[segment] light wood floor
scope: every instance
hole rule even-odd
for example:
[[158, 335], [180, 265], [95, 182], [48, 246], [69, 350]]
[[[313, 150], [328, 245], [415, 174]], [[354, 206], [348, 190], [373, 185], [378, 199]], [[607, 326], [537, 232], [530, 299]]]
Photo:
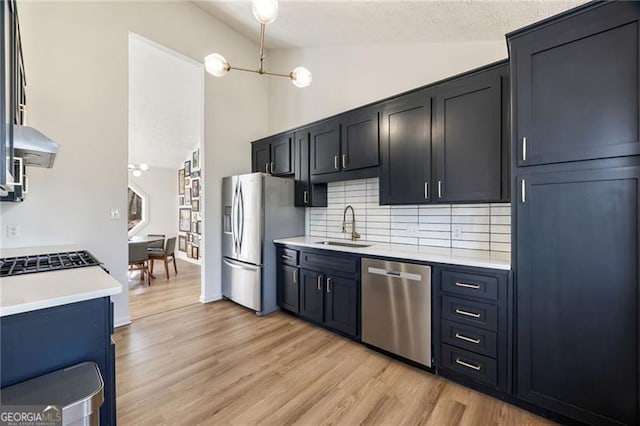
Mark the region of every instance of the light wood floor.
[[182, 260], [176, 259], [178, 274], [175, 274], [172, 263], [169, 267], [169, 279], [166, 278], [163, 262], [158, 261], [154, 262], [154, 274], [156, 278], [151, 280], [151, 286], [140, 280], [140, 274], [134, 271], [129, 274], [129, 304], [130, 316], [132, 320], [198, 303], [201, 291], [201, 266]]
[[114, 337], [117, 350], [117, 387], [118, 421], [120, 425], [266, 424], [271, 425], [364, 424], [411, 425], [524, 425], [552, 423], [520, 409], [394, 360], [346, 339], [280, 312], [261, 318], [227, 300], [206, 304], [197, 304], [145, 317], [117, 330]]

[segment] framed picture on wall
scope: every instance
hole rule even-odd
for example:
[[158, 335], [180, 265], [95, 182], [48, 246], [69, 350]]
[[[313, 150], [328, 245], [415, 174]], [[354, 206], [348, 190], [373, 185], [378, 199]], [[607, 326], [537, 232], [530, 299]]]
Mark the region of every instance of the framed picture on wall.
[[191, 215], [191, 221], [194, 222], [198, 221], [199, 220], [199, 216], [197, 212], [193, 212], [192, 210]]
[[199, 221], [197, 222], [196, 223], [196, 234], [201, 235], [202, 233], [201, 231], [202, 227], [202, 223], [203, 222]]
[[193, 179], [191, 180], [192, 190], [192, 197], [199, 197], [200, 193], [200, 180], [199, 178], [197, 179]]
[[185, 168], [184, 166], [185, 173], [185, 177], [188, 176], [190, 176], [191, 172], [191, 162], [192, 161], [188, 160], [186, 161], [185, 162]]
[[184, 169], [180, 169], [179, 171], [178, 169], [178, 194], [182, 195], [183, 193], [184, 195], [185, 183], [185, 171]]
[[191, 188], [185, 188], [184, 199], [184, 205], [190, 206], [191, 204], [192, 199], [191, 194]]
[[189, 232], [191, 228], [191, 209], [187, 207], [183, 208], [179, 208], [179, 230], [182, 232]]
[[192, 186], [192, 179], [188, 178], [190, 177], [185, 177], [185, 189], [187, 188], [191, 188]]
[[186, 197], [182, 196], [179, 196], [179, 205], [182, 206], [184, 205], [184, 198]]
[[200, 174], [201, 176], [200, 170], [192, 170], [191, 173], [191, 177], [194, 178], [200, 178]]
[[179, 235], [178, 240], [178, 250], [184, 252], [186, 252], [186, 236], [182, 235]]
[[192, 256], [192, 245], [191, 243], [187, 243], [186, 246], [186, 251], [187, 257], [191, 258]]
[[199, 155], [199, 149], [196, 149], [192, 154], [192, 168], [194, 169], [198, 169], [200, 168]]
[[191, 203], [192, 211], [193, 212], [198, 212], [199, 210], [199, 200], [197, 199], [192, 199], [192, 205]]
[[192, 245], [192, 250], [191, 257], [197, 259], [199, 258], [199, 247], [197, 246]]

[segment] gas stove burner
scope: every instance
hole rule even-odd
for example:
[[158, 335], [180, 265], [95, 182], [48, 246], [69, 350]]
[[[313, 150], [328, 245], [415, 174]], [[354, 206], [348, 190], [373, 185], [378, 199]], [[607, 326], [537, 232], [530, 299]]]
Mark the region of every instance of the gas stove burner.
[[60, 270], [72, 269], [93, 266], [101, 266], [100, 262], [96, 259], [87, 251], [72, 251], [68, 252], [12, 257], [0, 259], [0, 277], [4, 277], [51, 271]]

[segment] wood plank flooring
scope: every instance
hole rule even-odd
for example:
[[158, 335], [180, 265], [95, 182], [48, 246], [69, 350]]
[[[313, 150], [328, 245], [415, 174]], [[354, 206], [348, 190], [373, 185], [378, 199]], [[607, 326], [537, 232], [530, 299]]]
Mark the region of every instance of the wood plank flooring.
[[154, 274], [156, 278], [151, 280], [151, 286], [140, 280], [138, 272], [129, 273], [129, 306], [130, 316], [132, 320], [198, 303], [201, 291], [201, 266], [183, 260], [176, 259], [178, 274], [175, 274], [172, 263], [169, 267], [169, 279], [166, 278], [163, 263], [158, 261], [154, 262]]
[[116, 331], [118, 421], [120, 425], [263, 424], [267, 425], [366, 424], [411, 425], [545, 425], [553, 423], [510, 405], [399, 362], [351, 341], [280, 312], [260, 318], [253, 313], [226, 300], [208, 304], [195, 304], [142, 318]]

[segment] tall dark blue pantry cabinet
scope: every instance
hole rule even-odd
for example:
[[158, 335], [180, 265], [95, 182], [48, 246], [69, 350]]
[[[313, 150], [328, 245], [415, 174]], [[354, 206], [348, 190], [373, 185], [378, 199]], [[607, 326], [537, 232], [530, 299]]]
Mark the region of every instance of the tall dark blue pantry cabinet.
[[516, 394], [518, 398], [555, 413], [590, 424], [605, 425], [640, 423], [640, 338], [639, 334], [640, 292], [640, 157], [640, 2], [596, 2], [507, 35], [511, 61], [512, 117], [512, 194], [515, 284], [516, 292]]

